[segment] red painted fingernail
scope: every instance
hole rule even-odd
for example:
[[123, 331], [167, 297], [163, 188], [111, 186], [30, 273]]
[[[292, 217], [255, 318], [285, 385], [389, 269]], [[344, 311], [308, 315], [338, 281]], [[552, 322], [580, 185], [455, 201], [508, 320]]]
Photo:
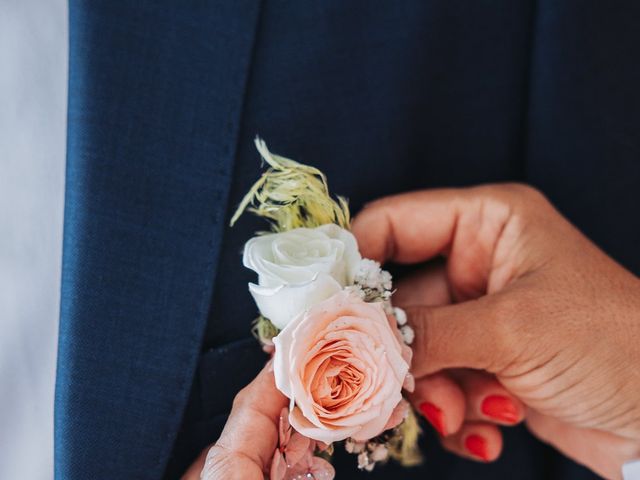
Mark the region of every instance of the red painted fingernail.
[[487, 462], [489, 459], [486, 442], [484, 438], [478, 435], [472, 434], [466, 438], [464, 443], [466, 448], [472, 455], [477, 457]]
[[433, 404], [429, 402], [424, 402], [419, 405], [419, 409], [424, 416], [432, 425], [438, 432], [441, 436], [445, 436], [446, 432], [444, 424], [444, 416], [442, 410]]
[[482, 403], [481, 408], [482, 413], [492, 418], [508, 423], [515, 423], [519, 420], [518, 409], [512, 400], [508, 397], [497, 395], [492, 395], [487, 397], [486, 397]]

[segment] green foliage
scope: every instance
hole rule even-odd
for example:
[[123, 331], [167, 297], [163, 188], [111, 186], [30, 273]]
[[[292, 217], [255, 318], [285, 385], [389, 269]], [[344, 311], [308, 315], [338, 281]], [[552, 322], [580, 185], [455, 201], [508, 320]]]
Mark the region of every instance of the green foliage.
[[252, 332], [255, 337], [263, 344], [270, 342], [279, 332], [278, 328], [269, 320], [265, 316], [260, 315], [253, 323]]

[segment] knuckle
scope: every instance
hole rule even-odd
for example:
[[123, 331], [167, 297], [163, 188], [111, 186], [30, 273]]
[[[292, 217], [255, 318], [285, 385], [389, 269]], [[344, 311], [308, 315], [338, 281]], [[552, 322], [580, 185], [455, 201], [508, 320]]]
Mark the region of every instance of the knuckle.
[[522, 298], [517, 298], [511, 295], [501, 295], [497, 302], [493, 303], [491, 314], [494, 320], [494, 334], [499, 335], [510, 335], [514, 329], [518, 330], [516, 324], [520, 313], [526, 306]]
[[232, 406], [233, 410], [237, 410], [246, 408], [250, 400], [250, 392], [248, 387], [244, 387], [238, 392], [234, 398]]
[[538, 189], [530, 185], [522, 183], [514, 183], [510, 185], [510, 193], [517, 203], [525, 209], [534, 208], [538, 208], [542, 206], [550, 205], [550, 203], [546, 196]]
[[487, 186], [485, 192], [489, 197], [513, 205], [519, 205], [525, 207], [534, 204], [542, 204], [549, 203], [544, 194], [536, 188], [528, 184], [516, 182], [508, 182], [510, 183], [495, 184]]
[[521, 346], [532, 340], [535, 340], [533, 330], [538, 323], [534, 320], [539, 317], [538, 313], [540, 308], [539, 301], [536, 296], [525, 292], [521, 292], [517, 295], [511, 294], [500, 295], [493, 305], [491, 315], [494, 319], [491, 333], [495, 338], [501, 352], [508, 354], [506, 358], [518, 353]]
[[539, 190], [532, 186], [528, 184], [519, 182], [511, 182], [504, 185], [506, 191], [513, 195], [521, 197], [533, 198], [538, 196], [542, 196]]

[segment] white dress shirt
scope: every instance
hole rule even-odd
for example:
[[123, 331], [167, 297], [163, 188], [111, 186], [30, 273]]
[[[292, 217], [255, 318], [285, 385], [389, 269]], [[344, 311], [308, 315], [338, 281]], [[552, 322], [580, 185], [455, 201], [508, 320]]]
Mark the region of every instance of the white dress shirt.
[[623, 467], [623, 476], [624, 480], [640, 480], [640, 459], [635, 461], [626, 463]]
[[0, 479], [47, 480], [53, 478], [53, 407], [61, 257], [66, 136], [67, 74], [67, 5], [65, 0], [0, 0]]

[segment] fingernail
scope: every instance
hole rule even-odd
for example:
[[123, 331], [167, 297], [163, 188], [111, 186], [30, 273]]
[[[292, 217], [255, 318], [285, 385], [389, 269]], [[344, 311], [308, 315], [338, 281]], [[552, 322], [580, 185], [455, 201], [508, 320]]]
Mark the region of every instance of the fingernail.
[[445, 436], [446, 432], [444, 424], [444, 416], [442, 410], [433, 404], [429, 402], [424, 402], [419, 405], [420, 410], [423, 415], [431, 424], [438, 432], [441, 436]]
[[486, 397], [482, 403], [481, 408], [482, 413], [492, 418], [508, 423], [516, 423], [519, 419], [517, 407], [511, 399], [507, 397], [498, 395], [492, 395], [487, 397]]
[[465, 446], [469, 453], [487, 462], [489, 459], [486, 442], [484, 438], [478, 435], [472, 434], [467, 437], [464, 442]]

